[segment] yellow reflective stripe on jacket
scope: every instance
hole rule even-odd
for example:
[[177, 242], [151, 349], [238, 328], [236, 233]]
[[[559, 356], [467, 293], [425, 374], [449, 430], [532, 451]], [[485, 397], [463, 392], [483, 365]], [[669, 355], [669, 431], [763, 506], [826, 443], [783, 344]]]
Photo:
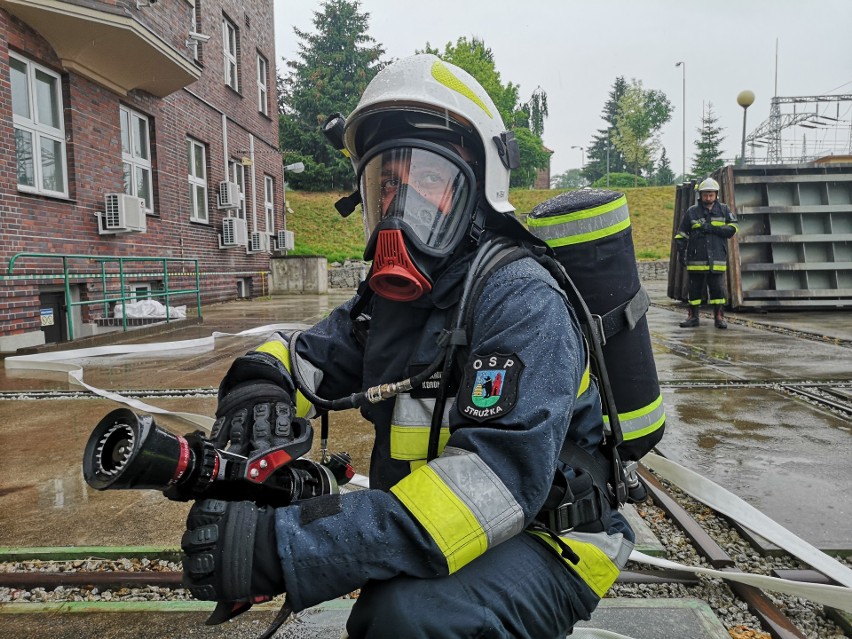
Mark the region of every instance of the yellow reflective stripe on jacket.
[[626, 197], [622, 196], [614, 201], [588, 210], [549, 217], [527, 219], [528, 226], [537, 237], [544, 239], [549, 246], [554, 247], [585, 243], [615, 234], [630, 226], [629, 212]]
[[[286, 370], [292, 374], [291, 360], [289, 350], [285, 344], [277, 340], [273, 340], [265, 343], [255, 350], [259, 352], [263, 352], [273, 356], [284, 364]], [[308, 415], [313, 407], [312, 403], [297, 389], [296, 395], [295, 408], [297, 417], [304, 417]]]
[[578, 389], [576, 395], [578, 398], [588, 390], [591, 381], [590, 368], [590, 351], [586, 340], [584, 336], [585, 364]]
[[[430, 426], [406, 426], [391, 424], [390, 447], [391, 458], [404, 461], [410, 461], [426, 459], [427, 455], [430, 430]], [[438, 454], [442, 451], [450, 435], [449, 428], [441, 428], [439, 437]]]
[[[645, 406], [635, 410], [623, 413], [618, 413], [619, 421], [623, 435], [625, 441], [639, 438], [655, 431], [662, 426], [666, 418], [661, 394], [654, 401]], [[604, 423], [609, 425], [609, 417], [604, 414]]]
[[[592, 590], [598, 597], [602, 598], [617, 579], [621, 568], [613, 560], [619, 561], [623, 566], [626, 561], [622, 562], [620, 558], [610, 558], [597, 544], [587, 541], [582, 541], [567, 535], [559, 537], [579, 556], [579, 561], [575, 564], [566, 558], [563, 559], [568, 567], [578, 575]], [[550, 546], [561, 556], [562, 550], [556, 540], [548, 533], [529, 529], [529, 533], [537, 536]], [[631, 543], [624, 540], [623, 544], [628, 544], [627, 556], [632, 548]], [[601, 532], [594, 535], [608, 537], [607, 533]], [[619, 555], [625, 555], [621, 551]]]
[[391, 488], [392, 492], [430, 535], [446, 559], [449, 573], [453, 573], [485, 552], [490, 546], [494, 546], [520, 533], [524, 525], [523, 511], [511, 493], [493, 471], [474, 453], [448, 447], [442, 456], [415, 470]]
[[[413, 398], [410, 393], [402, 393], [396, 398], [391, 421], [390, 446], [390, 454], [393, 459], [405, 461], [424, 460], [427, 456], [432, 414], [434, 410], [435, 398]], [[440, 455], [449, 437], [449, 412], [455, 401], [455, 397], [449, 397], [446, 401], [439, 440], [438, 454]]]

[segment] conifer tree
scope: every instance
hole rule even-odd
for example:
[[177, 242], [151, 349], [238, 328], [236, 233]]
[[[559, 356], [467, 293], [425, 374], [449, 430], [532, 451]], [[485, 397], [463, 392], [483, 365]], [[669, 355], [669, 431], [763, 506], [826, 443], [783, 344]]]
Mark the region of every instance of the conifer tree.
[[708, 102], [706, 110], [702, 115], [702, 124], [698, 130], [699, 138], [695, 141], [697, 152], [693, 159], [692, 174], [699, 180], [708, 176], [725, 164], [721, 156], [720, 146], [725, 137], [721, 135], [723, 129], [717, 126], [718, 120], [713, 111], [712, 104]]
[[386, 52], [368, 35], [369, 13], [361, 12], [358, 0], [326, 0], [314, 13], [313, 22], [315, 33], [293, 28], [299, 42], [298, 60], [284, 60], [288, 73], [279, 80], [279, 140], [287, 164], [302, 160], [306, 166], [304, 172], [285, 176], [295, 189], [320, 191], [352, 189], [355, 177], [350, 161], [328, 143], [321, 132], [321, 127], [329, 115], [339, 112], [345, 115], [353, 110], [367, 85], [384, 64], [380, 59]]

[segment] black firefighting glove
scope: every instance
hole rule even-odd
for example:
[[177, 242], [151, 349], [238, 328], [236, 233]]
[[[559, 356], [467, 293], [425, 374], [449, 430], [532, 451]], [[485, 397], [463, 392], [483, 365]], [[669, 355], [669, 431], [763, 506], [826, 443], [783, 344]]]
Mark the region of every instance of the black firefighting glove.
[[681, 266], [686, 267], [687, 263], [687, 253], [686, 249], [679, 249], [678, 252], [678, 261]]
[[291, 423], [296, 419], [294, 404], [289, 394], [277, 384], [267, 381], [242, 382], [220, 396], [211, 438], [217, 448], [226, 448], [233, 453], [246, 456], [259, 451], [263, 451], [293, 441], [293, 431]]
[[224, 602], [258, 602], [268, 600], [286, 590], [275, 538], [274, 508], [267, 506], [260, 507], [253, 502], [245, 501], [236, 502], [208, 499], [197, 501], [190, 510], [181, 544], [183, 551], [183, 583], [196, 599]]

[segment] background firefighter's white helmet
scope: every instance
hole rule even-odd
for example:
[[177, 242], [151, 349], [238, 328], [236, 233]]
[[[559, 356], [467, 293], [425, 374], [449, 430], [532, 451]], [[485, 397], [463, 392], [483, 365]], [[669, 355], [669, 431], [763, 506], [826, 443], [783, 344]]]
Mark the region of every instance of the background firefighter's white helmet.
[[699, 193], [706, 191], [713, 191], [717, 192], [721, 189], [717, 181], [711, 178], [707, 178], [701, 182], [697, 189]]
[[497, 212], [512, 212], [515, 208], [508, 202], [509, 170], [501, 159], [501, 151], [505, 154], [509, 151], [494, 141], [495, 135], [499, 141], [506, 129], [497, 109], [490, 97], [477, 81], [465, 71], [430, 54], [419, 54], [395, 62], [381, 70], [367, 87], [355, 109], [346, 119], [343, 141], [357, 172], [362, 155], [373, 144], [365, 144], [362, 129], [377, 125], [383, 117], [395, 114], [407, 114], [410, 130], [444, 128], [462, 128], [478, 141], [485, 159], [484, 176], [484, 193], [487, 201]]

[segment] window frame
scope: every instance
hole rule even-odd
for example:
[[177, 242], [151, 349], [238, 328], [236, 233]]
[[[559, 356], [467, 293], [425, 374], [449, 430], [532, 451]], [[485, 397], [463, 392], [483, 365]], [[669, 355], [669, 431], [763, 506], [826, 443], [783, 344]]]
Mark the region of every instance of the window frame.
[[229, 173], [232, 181], [238, 185], [240, 190], [240, 205], [237, 216], [242, 219], [247, 219], [246, 200], [246, 176], [245, 167], [240, 160], [232, 160], [229, 161]]
[[266, 230], [269, 235], [275, 235], [274, 202], [275, 185], [273, 176], [264, 173], [264, 209], [266, 224]]
[[[187, 136], [187, 160], [189, 193], [190, 221], [208, 224], [210, 223], [209, 198], [207, 182], [207, 174], [206, 145], [197, 139]], [[196, 155], [198, 149], [201, 153], [201, 165], [204, 175], [198, 176], [194, 174]], [[204, 217], [199, 216], [199, 202], [203, 202]], [[198, 188], [203, 189], [203, 198], [198, 197]]]
[[[124, 193], [137, 197], [146, 201], [145, 209], [146, 213], [152, 213], [154, 205], [152, 151], [150, 126], [151, 128], [151, 118], [121, 103], [119, 108], [122, 150], [122, 166], [129, 165], [131, 179], [129, 184], [125, 181]], [[148, 176], [147, 183], [148, 190], [147, 197], [138, 193], [137, 171], [146, 172]], [[140, 130], [144, 131], [146, 138], [144, 142], [147, 158], [136, 154], [139, 145], [138, 134]], [[128, 126], [127, 133], [130, 151], [124, 151], [125, 122]], [[144, 123], [144, 127], [137, 126], [139, 122]]]
[[[12, 97], [13, 129], [15, 135], [16, 171], [20, 176], [17, 137], [18, 130], [29, 134], [32, 144], [32, 174], [34, 186], [20, 183], [16, 178], [17, 189], [22, 192], [65, 198], [69, 198], [69, 182], [66, 138], [65, 133], [63, 88], [61, 75], [27, 57], [9, 51], [10, 83], [10, 93]], [[55, 81], [57, 104], [51, 104], [52, 111], [56, 116], [59, 127], [41, 123], [38, 119], [39, 107], [39, 93], [36, 89], [36, 75], [39, 71]], [[61, 157], [61, 190], [48, 189], [44, 185], [45, 176], [42, 164], [42, 143], [45, 140], [58, 143]], [[14, 112], [14, 87], [12, 77], [12, 59], [25, 66], [27, 98], [29, 113], [26, 117]]]
[[258, 111], [265, 116], [269, 117], [269, 64], [267, 59], [259, 53], [257, 55], [257, 73], [258, 95]]
[[236, 24], [223, 15], [222, 30], [223, 37], [224, 79], [225, 84], [238, 93], [240, 89], [238, 56], [239, 46], [239, 33]]

